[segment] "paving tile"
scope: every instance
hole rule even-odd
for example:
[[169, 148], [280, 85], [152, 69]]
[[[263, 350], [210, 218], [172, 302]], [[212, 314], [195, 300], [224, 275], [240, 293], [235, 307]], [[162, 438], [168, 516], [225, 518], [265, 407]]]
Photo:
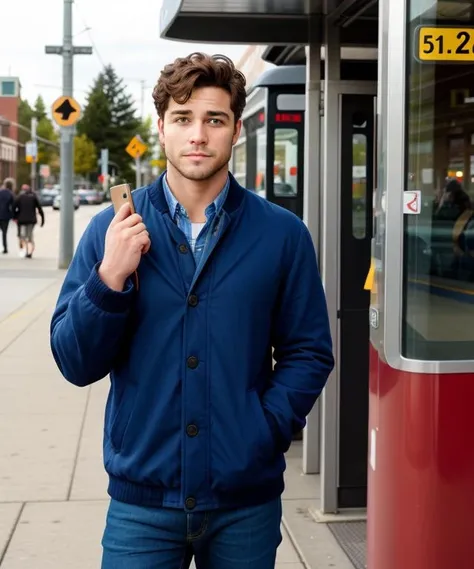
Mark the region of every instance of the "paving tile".
[[10, 504], [0, 504], [0, 558], [1, 558], [11, 536], [20, 512], [22, 505], [21, 503], [14, 503]]
[[99, 569], [102, 552], [101, 541], [108, 502], [104, 501], [26, 504], [2, 564], [2, 569]]
[[82, 419], [81, 415], [77, 413], [69, 415], [25, 414], [12, 415], [3, 413], [0, 417], [0, 481], [0, 502], [9, 502], [66, 499], [74, 466]]

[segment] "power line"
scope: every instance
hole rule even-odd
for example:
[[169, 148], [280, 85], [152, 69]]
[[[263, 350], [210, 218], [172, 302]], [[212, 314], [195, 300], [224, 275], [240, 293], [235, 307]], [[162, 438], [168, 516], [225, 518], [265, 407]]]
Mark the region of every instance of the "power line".
[[[22, 130], [31, 134], [32, 132], [30, 128], [26, 127], [23, 125], [10, 120], [5, 118], [5, 117], [0, 116], [0, 120], [4, 122], [2, 123], [9, 126], [12, 125]], [[36, 134], [36, 138], [40, 141], [44, 143], [52, 146], [59, 149], [59, 145], [49, 140], [44, 138], [37, 135]], [[17, 144], [21, 145], [20, 143]]]
[[103, 58], [101, 56], [96, 44], [94, 40], [91, 32], [92, 28], [87, 24], [83, 15], [78, 7], [78, 3], [77, 0], [74, 2], [74, 6], [78, 12], [78, 14], [84, 26], [84, 30], [81, 33], [86, 31], [89, 37], [89, 40], [93, 48], [94, 53], [98, 57], [99, 61], [104, 69], [106, 68]]

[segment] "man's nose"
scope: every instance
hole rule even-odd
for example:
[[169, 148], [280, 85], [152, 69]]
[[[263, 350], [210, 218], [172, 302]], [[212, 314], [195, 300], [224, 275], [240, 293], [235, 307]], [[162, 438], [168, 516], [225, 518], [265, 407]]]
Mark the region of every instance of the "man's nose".
[[198, 146], [207, 143], [207, 136], [206, 132], [205, 125], [197, 121], [193, 126], [191, 131], [189, 140], [190, 144]]

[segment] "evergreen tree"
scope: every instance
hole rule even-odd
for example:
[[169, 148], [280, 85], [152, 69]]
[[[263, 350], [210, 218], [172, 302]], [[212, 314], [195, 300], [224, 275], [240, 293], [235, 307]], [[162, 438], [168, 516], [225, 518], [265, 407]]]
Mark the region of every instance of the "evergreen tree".
[[38, 119], [36, 120], [41, 121], [48, 118], [47, 117], [46, 106], [44, 100], [41, 95], [39, 95], [36, 100], [34, 106], [34, 116]]
[[113, 67], [109, 65], [103, 70], [95, 81], [88, 96], [82, 119], [78, 122], [78, 133], [86, 135], [96, 146], [98, 155], [101, 148], [109, 148], [109, 160], [115, 163], [119, 169], [118, 177], [129, 182], [134, 180], [133, 161], [125, 151], [125, 149], [132, 137], [138, 133], [142, 123], [136, 116], [136, 112], [131, 95], [127, 94], [123, 84], [123, 80], [118, 77]]

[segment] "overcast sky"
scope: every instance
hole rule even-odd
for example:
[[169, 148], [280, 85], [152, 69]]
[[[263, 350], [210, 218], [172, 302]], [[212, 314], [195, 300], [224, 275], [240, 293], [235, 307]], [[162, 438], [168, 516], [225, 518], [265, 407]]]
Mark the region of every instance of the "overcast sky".
[[[151, 91], [163, 66], [177, 57], [185, 55], [193, 51], [205, 51], [209, 53], [224, 53], [236, 61], [243, 52], [246, 46], [232, 45], [198, 44], [166, 41], [159, 38], [159, 27], [161, 0], [108, 0], [75, 0], [73, 7], [73, 44], [78, 45], [96, 45], [93, 56], [79, 55], [74, 57], [74, 96], [80, 103], [84, 103], [87, 90], [104, 65], [112, 64], [120, 77], [126, 81], [128, 90], [136, 100], [136, 108], [140, 113], [140, 79], [146, 80], [145, 101], [145, 115], [154, 113]], [[2, 24], [0, 58], [0, 76], [14, 75], [19, 77], [22, 85], [22, 96], [33, 103], [38, 94], [42, 94], [48, 107], [61, 95], [62, 77], [62, 57], [55, 55], [45, 55], [44, 45], [61, 45], [63, 30], [63, 0], [13, 1], [7, 7], [8, 18]], [[89, 26], [91, 31], [83, 31]]]

